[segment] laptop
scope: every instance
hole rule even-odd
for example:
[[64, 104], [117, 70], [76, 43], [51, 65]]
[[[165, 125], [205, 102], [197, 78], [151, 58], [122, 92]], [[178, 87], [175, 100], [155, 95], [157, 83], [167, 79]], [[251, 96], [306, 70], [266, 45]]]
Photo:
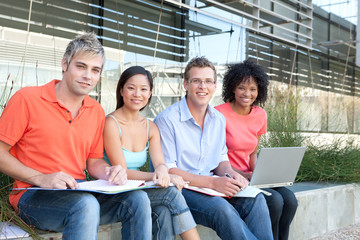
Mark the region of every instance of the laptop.
[[306, 148], [304, 147], [279, 147], [277, 148], [261, 148], [259, 153], [255, 167], [250, 181], [249, 186], [253, 186], [259, 188], [270, 188], [284, 186], [291, 186], [295, 179], [304, 155]]

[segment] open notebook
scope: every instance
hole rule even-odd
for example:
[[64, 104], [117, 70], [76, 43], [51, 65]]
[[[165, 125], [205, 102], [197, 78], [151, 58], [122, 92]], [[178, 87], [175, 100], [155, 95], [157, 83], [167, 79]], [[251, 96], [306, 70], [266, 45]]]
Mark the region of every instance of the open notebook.
[[[224, 194], [212, 189], [208, 188], [199, 187], [191, 186], [186, 186], [183, 188], [190, 190], [202, 193], [208, 195], [212, 196], [229, 197]], [[262, 190], [255, 187], [248, 186], [248, 187], [241, 191], [240, 191], [232, 197], [248, 197], [255, 198], [259, 193], [263, 192]]]
[[50, 189], [37, 187], [23, 188], [13, 188], [12, 190], [43, 190], [66, 191], [80, 191], [95, 192], [107, 194], [115, 194], [134, 190], [143, 189], [145, 188], [154, 187], [146, 184], [145, 181], [141, 180], [127, 180], [126, 184], [125, 185], [121, 185], [109, 184], [109, 182], [105, 180], [94, 180], [92, 181], [87, 181], [79, 182], [78, 184], [78, 188], [76, 189]]
[[[65, 191], [81, 191], [94, 192], [108, 194], [116, 194], [124, 192], [142, 189], [155, 188], [163, 188], [153, 181], [135, 180], [127, 180], [126, 184], [120, 185], [110, 184], [107, 180], [103, 180], [99, 179], [99, 180], [86, 181], [82, 181], [78, 182], [78, 189], [55, 189], [35, 187], [23, 188], [12, 188], [12, 190], [42, 190]], [[169, 186], [175, 186], [171, 182]]]

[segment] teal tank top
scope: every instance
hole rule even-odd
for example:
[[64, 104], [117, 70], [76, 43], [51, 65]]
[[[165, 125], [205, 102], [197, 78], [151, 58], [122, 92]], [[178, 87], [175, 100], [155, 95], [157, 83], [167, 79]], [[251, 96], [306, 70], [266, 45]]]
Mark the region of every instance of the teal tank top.
[[[149, 133], [149, 129], [148, 118], [147, 121], [147, 142], [146, 146], [143, 151], [137, 152], [133, 152], [128, 150], [123, 147], [122, 148], [124, 156], [126, 161], [127, 167], [129, 169], [137, 170], [145, 164], [147, 159], [147, 150], [149, 146], [149, 142], [148, 137]], [[106, 117], [111, 117], [116, 121], [121, 137], [122, 132], [119, 124], [115, 117], [111, 115], [107, 115]], [[105, 151], [104, 152], [104, 160], [110, 164], [111, 165], [107, 155]]]

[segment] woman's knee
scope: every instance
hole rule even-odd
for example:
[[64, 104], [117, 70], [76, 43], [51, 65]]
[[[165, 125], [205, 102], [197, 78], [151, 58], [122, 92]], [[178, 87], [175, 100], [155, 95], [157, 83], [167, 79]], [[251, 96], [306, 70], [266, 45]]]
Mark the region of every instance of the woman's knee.
[[151, 214], [151, 208], [150, 201], [146, 192], [142, 191], [133, 191], [131, 192], [130, 192], [126, 202], [129, 208], [129, 211], [134, 213], [134, 215], [137, 215], [137, 213], [149, 215], [148, 217], [150, 218]]
[[296, 197], [294, 193], [289, 189], [284, 187], [284, 188], [279, 189], [278, 191], [282, 196], [284, 203], [284, 207], [290, 210], [294, 211], [296, 210], [298, 206], [298, 202]]
[[177, 188], [173, 187], [167, 187], [169, 188], [154, 189], [150, 189], [150, 191], [147, 191], [152, 207], [161, 206], [159, 205], [165, 206], [168, 208], [172, 215], [178, 215], [184, 212], [189, 211], [189, 208], [184, 197], [180, 191]]
[[167, 195], [166, 193], [166, 198], [170, 201], [175, 202], [182, 203], [186, 205], [186, 202], [183, 196], [179, 190], [175, 187], [168, 187], [167, 189], [166, 187]]
[[298, 201], [295, 195], [293, 194], [294, 195], [289, 195], [285, 198], [284, 199], [284, 207], [285, 207], [290, 210], [295, 212], [298, 206]]
[[282, 195], [275, 191], [271, 191], [272, 195], [268, 197], [266, 197], [266, 201], [269, 208], [269, 210], [271, 213], [275, 212], [279, 212], [281, 213], [283, 209], [284, 205], [284, 200]]

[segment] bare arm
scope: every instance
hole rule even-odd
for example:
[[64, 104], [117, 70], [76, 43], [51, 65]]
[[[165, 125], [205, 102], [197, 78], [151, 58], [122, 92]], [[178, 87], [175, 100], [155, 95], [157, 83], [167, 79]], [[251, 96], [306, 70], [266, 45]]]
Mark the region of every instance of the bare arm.
[[143, 172], [135, 170], [127, 169], [126, 161], [123, 153], [120, 132], [119, 132], [117, 124], [114, 119], [109, 117], [110, 118], [106, 118], [105, 122], [103, 138], [104, 138], [104, 148], [112, 166], [120, 166], [126, 170], [126, 175], [128, 179], [143, 180], [149, 181], [153, 179], [154, 173], [147, 172]]
[[233, 168], [234, 171], [240, 174], [245, 178], [248, 180], [252, 179], [251, 178], [252, 174], [251, 172], [245, 172], [235, 168]]
[[160, 133], [157, 126], [153, 122], [149, 121], [150, 126], [149, 149], [149, 153], [151, 157], [151, 160], [155, 170], [154, 178], [153, 180], [158, 182], [160, 186], [167, 187], [171, 181], [179, 190], [180, 190], [186, 185], [182, 177], [174, 174], [168, 174], [168, 169], [165, 162], [161, 146], [161, 140]]
[[170, 173], [182, 176], [185, 181], [189, 181], [192, 186], [211, 188], [228, 196], [232, 196], [238, 192], [240, 191], [239, 184], [237, 180], [223, 176], [221, 177], [216, 177], [199, 175], [193, 174], [177, 168], [171, 168], [169, 171]]
[[58, 172], [49, 174], [44, 174], [32, 168], [28, 167], [23, 164], [9, 153], [11, 146], [4, 142], [0, 140], [0, 170], [5, 174], [11, 177], [30, 184], [44, 188], [51, 188], [62, 189], [71, 188], [73, 189], [77, 187], [77, 183], [73, 177], [67, 174], [62, 172]]
[[233, 179], [237, 182], [235, 184], [240, 187], [242, 188], [246, 188], [247, 187], [249, 183], [247, 179], [242, 176], [242, 175], [235, 171], [233, 169], [228, 161], [224, 161], [219, 164], [219, 165], [215, 170], [215, 174], [220, 175], [218, 176], [223, 176], [226, 174], [230, 175], [232, 179]]
[[238, 169], [234, 168], [232, 169], [235, 171], [240, 174], [248, 180], [250, 181], [251, 177], [252, 177], [252, 173], [254, 170], [256, 164], [257, 158], [257, 153], [259, 144], [261, 137], [261, 135], [259, 135], [258, 137], [257, 135], [258, 141], [257, 145], [254, 151], [250, 154], [249, 159], [250, 172], [244, 172]]
[[100, 179], [107, 180], [111, 183], [118, 184], [116, 185], [121, 185], [125, 184], [127, 180], [126, 169], [125, 169], [119, 165], [111, 166], [102, 159], [89, 158], [88, 160], [87, 158], [87, 169], [90, 175], [96, 178]]
[[256, 147], [254, 151], [250, 154], [250, 169], [253, 173], [256, 164], [257, 158], [257, 153], [259, 145], [261, 139], [261, 135], [258, 135], [257, 138], [258, 138], [258, 142]]

